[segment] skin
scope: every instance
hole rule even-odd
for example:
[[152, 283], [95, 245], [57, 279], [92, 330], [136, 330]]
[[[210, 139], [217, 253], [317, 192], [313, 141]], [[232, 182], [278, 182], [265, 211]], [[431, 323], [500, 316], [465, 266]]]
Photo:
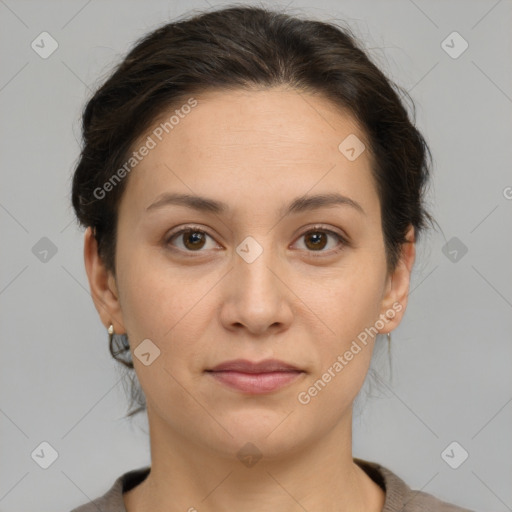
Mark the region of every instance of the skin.
[[[104, 326], [113, 323], [116, 333], [128, 333], [132, 352], [147, 337], [162, 351], [149, 367], [133, 356], [135, 370], [146, 397], [151, 445], [151, 472], [145, 481], [123, 495], [127, 512], [199, 510], [203, 512], [226, 510], [333, 511], [381, 511], [385, 494], [352, 460], [352, 405], [368, 371], [375, 337], [305, 406], [298, 401], [297, 394], [313, 385], [351, 345], [358, 335], [399, 303], [403, 308], [378, 331], [383, 334], [396, 329], [405, 311], [415, 251], [414, 232], [412, 226], [399, 263], [392, 276], [387, 274], [378, 194], [370, 172], [371, 156], [368, 150], [350, 162], [337, 147], [351, 133], [364, 142], [365, 136], [351, 116], [338, 110], [325, 98], [283, 88], [246, 91], [210, 92], [195, 96], [199, 104], [132, 170], [119, 208], [116, 276], [105, 270], [89, 227], [85, 234], [84, 258], [92, 296]], [[203, 370], [235, 357], [258, 361], [275, 357], [300, 367], [305, 372], [288, 386], [264, 395], [248, 395], [220, 384]], [[218, 215], [172, 205], [149, 212], [145, 210], [164, 191], [201, 195], [228, 203], [231, 212]], [[343, 204], [279, 217], [278, 210], [300, 196], [335, 192], [359, 202], [365, 213]], [[209, 234], [204, 243], [193, 245], [182, 235], [169, 242], [169, 235], [192, 222]], [[235, 248], [249, 235], [261, 245], [263, 253], [250, 264], [238, 255]], [[326, 233], [318, 250], [310, 233], [316, 224], [345, 236], [351, 242], [338, 253], [332, 252], [341, 242]], [[241, 463], [236, 453], [249, 441], [256, 446], [263, 457], [251, 468]]]

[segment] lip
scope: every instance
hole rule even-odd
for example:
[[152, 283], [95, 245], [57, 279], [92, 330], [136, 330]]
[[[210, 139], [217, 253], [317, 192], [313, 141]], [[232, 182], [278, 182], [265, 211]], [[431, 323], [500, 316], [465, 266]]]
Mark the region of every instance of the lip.
[[241, 359], [237, 359], [219, 364], [213, 368], [205, 371], [210, 375], [218, 382], [238, 391], [251, 394], [260, 394], [267, 393], [281, 389], [299, 378], [305, 372], [295, 366], [285, 362], [273, 359], [256, 362]]
[[263, 373], [289, 371], [302, 371], [300, 368], [280, 360], [274, 359], [268, 359], [258, 362], [254, 362], [243, 359], [235, 359], [237, 360], [226, 361], [206, 371], [233, 371], [245, 373]]

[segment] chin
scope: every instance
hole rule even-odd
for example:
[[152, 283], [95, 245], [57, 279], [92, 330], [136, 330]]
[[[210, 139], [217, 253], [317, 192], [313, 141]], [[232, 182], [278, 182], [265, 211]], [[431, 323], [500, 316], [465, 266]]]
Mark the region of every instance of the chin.
[[307, 442], [308, 436], [307, 432], [297, 430], [298, 426], [290, 422], [291, 418], [286, 418], [289, 413], [271, 414], [268, 410], [264, 413], [256, 411], [242, 413], [230, 421], [224, 416], [220, 421], [229, 434], [223, 429], [216, 429], [212, 439], [212, 431], [209, 432], [207, 442], [210, 448], [222, 452], [223, 456], [232, 457], [234, 453], [238, 458], [242, 458], [246, 455], [251, 455], [255, 457], [265, 457], [265, 459], [279, 459], [298, 449], [299, 445]]

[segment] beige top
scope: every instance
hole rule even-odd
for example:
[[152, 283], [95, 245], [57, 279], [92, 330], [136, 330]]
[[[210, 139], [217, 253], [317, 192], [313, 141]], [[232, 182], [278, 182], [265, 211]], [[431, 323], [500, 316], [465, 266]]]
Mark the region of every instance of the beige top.
[[[442, 501], [429, 494], [419, 491], [413, 491], [396, 475], [386, 468], [376, 463], [354, 458], [355, 462], [385, 491], [385, 501], [382, 512], [474, 512]], [[142, 482], [148, 475], [150, 471], [150, 466], [126, 472], [118, 478], [107, 493], [89, 503], [74, 509], [70, 512], [126, 512], [122, 494]]]

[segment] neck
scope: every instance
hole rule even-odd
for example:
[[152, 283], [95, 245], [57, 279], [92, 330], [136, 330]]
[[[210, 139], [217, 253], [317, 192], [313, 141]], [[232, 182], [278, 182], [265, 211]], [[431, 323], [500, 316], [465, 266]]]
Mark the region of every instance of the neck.
[[[139, 512], [143, 510], [166, 511], [212, 512], [222, 510], [243, 510], [247, 512], [259, 512], [263, 510], [278, 510], [284, 512], [298, 512], [320, 510], [327, 512], [345, 512], [352, 511], [381, 512], [384, 502], [384, 492], [353, 460], [351, 450], [351, 410], [346, 420], [314, 443], [304, 443], [299, 449], [295, 446], [288, 454], [273, 450], [263, 439], [254, 443], [262, 457], [247, 457], [242, 460], [236, 455], [216, 452], [194, 442], [174, 430], [170, 434], [169, 427], [148, 409], [151, 445], [151, 472], [143, 482], [123, 495], [127, 512]], [[254, 455], [256, 449], [248, 447], [248, 453]]]

